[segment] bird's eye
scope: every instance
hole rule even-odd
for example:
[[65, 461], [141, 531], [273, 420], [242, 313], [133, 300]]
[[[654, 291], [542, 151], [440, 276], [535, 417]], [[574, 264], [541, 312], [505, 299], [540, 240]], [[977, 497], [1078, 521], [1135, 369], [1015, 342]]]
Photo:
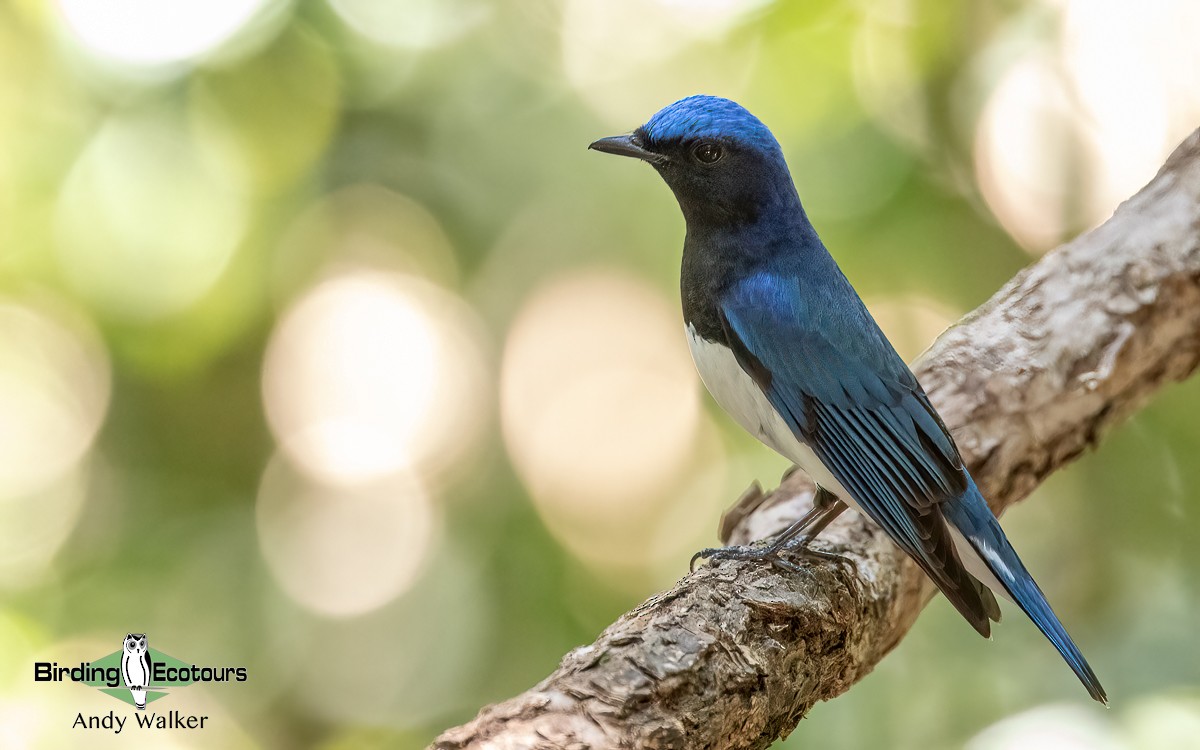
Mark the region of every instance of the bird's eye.
[[719, 160], [723, 155], [723, 149], [718, 144], [706, 141], [700, 143], [693, 148], [692, 152], [694, 157], [699, 161], [706, 164], [712, 164]]

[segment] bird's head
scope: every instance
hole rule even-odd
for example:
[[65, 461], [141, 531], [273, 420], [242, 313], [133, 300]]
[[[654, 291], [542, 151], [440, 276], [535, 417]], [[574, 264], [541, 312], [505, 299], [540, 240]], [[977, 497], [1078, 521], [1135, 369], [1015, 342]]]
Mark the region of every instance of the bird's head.
[[638, 158], [654, 166], [673, 191], [689, 224], [708, 223], [750, 222], [773, 208], [790, 208], [798, 199], [778, 142], [766, 126], [743, 107], [727, 99], [697, 94], [678, 101], [660, 110], [647, 123], [628, 134], [603, 138], [592, 143], [589, 148], [608, 153]]

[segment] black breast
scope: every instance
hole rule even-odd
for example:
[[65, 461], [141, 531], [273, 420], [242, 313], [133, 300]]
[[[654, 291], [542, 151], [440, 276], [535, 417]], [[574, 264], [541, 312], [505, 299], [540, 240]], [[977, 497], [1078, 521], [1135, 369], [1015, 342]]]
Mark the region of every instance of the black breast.
[[697, 236], [689, 229], [684, 248], [680, 282], [683, 313], [685, 325], [692, 327], [703, 340], [729, 346], [720, 309], [720, 302], [726, 289], [733, 280], [735, 272], [736, 254], [723, 252], [711, 243]]

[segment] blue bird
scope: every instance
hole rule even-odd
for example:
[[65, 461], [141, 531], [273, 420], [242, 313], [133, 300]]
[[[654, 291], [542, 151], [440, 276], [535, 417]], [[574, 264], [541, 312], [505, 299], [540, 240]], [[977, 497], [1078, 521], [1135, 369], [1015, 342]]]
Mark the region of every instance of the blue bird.
[[767, 560], [795, 568], [777, 557], [782, 549], [814, 554], [806, 545], [848, 505], [879, 525], [925, 572], [963, 617], [985, 638], [1001, 615], [994, 592], [1016, 603], [1053, 644], [1095, 700], [1108, 704], [1104, 689], [1015, 552], [964, 465], [955, 442], [910, 369], [894, 349], [823, 244], [804, 211], [777, 140], [761, 121], [732, 100], [694, 95], [665, 107], [633, 133], [596, 140], [589, 148], [651, 163], [675, 194], [686, 222], [681, 279], [682, 306], [692, 355], [703, 382], [717, 402], [748, 432], [807, 472], [819, 487], [814, 509], [765, 547], [732, 547], [702, 551], [697, 557]]

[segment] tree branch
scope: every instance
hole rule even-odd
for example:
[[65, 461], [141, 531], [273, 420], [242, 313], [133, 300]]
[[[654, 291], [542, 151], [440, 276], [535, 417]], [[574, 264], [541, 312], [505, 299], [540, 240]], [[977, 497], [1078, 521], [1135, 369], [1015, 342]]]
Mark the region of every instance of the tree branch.
[[[726, 562], [697, 572], [623, 616], [591, 645], [572, 650], [554, 673], [524, 694], [482, 710], [473, 721], [444, 733], [432, 746], [439, 749], [764, 748], [791, 731], [813, 704], [839, 695], [868, 673], [903, 637], [935, 590], [926, 577], [877, 528], [850, 512], [822, 534], [823, 547], [854, 559], [857, 569], [817, 563], [806, 576], [782, 574], [768, 565]], [[1048, 475], [1097, 443], [1106, 430], [1136, 411], [1162, 385], [1188, 377], [1200, 361], [1200, 131], [1196, 131], [1173, 153], [1156, 177], [1100, 227], [1050, 253], [1021, 272], [985, 304], [947, 332], [917, 361], [914, 370], [953, 432], [975, 478], [997, 513], [1026, 496]], [[799, 472], [730, 527], [733, 542], [755, 539], [777, 532], [809, 506], [812, 487]]]

